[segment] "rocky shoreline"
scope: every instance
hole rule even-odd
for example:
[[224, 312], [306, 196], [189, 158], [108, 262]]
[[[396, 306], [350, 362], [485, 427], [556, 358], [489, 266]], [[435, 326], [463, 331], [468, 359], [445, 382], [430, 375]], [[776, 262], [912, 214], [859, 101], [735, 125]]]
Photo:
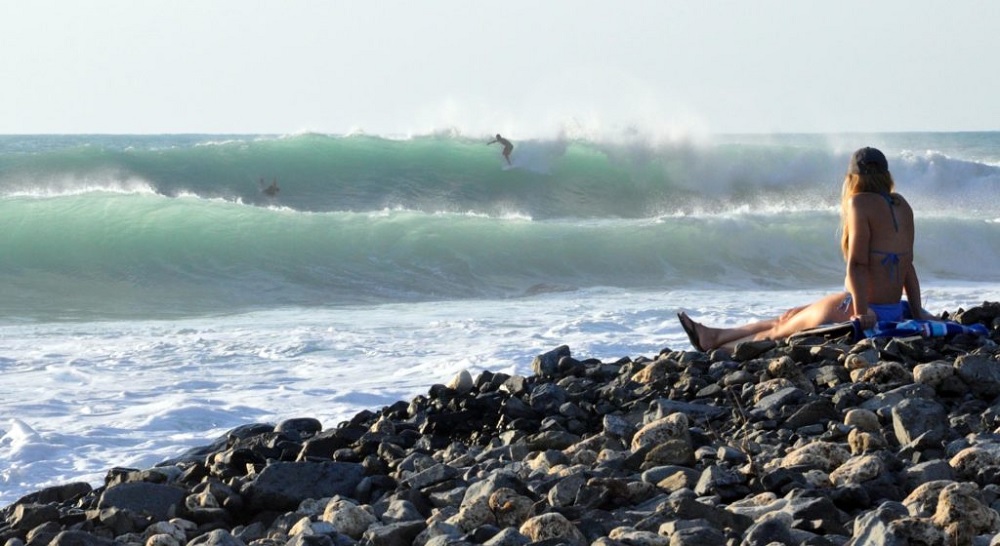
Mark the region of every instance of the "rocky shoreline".
[[614, 362], [575, 358], [566, 345], [534, 358], [531, 377], [485, 372], [474, 378], [466, 371], [422, 396], [359, 415], [329, 430], [308, 417], [239, 427], [213, 443], [149, 469], [112, 468], [101, 488], [75, 482], [35, 492], [0, 510], [0, 546], [158, 546], [523, 545], [904, 545], [1000, 545], [1000, 303], [989, 302], [949, 317], [963, 324], [984, 323], [990, 336], [866, 340], [852, 345], [843, 339], [801, 338], [790, 342], [742, 343], [733, 354], [664, 350], [654, 357], [623, 358]]

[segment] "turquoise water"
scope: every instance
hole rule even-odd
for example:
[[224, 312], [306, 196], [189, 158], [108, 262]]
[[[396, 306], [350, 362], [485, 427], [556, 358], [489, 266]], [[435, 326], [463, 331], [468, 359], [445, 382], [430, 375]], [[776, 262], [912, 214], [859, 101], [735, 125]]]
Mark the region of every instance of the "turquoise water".
[[[325, 306], [479, 298], [511, 298], [600, 287], [628, 289], [804, 289], [839, 284], [843, 268], [836, 250], [838, 192], [851, 142], [878, 145], [886, 151], [900, 190], [911, 201], [918, 216], [917, 264], [925, 279], [1000, 282], [1000, 137], [998, 133], [955, 134], [726, 136], [709, 142], [650, 145], [641, 142], [517, 141], [513, 168], [506, 169], [496, 147], [462, 136], [429, 136], [405, 139], [307, 134], [291, 136], [4, 136], [0, 145], [0, 318], [21, 320], [177, 317], [291, 306]], [[260, 190], [274, 180], [282, 190], [272, 198]]]

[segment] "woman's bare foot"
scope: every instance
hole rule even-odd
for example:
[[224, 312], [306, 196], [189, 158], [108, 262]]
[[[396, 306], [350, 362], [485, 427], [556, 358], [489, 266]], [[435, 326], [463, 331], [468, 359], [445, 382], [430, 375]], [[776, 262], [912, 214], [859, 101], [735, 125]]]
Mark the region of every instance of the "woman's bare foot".
[[702, 340], [702, 336], [706, 328], [691, 319], [684, 311], [677, 314], [678, 319], [691, 344], [697, 351], [704, 352], [713, 348], [704, 344]]

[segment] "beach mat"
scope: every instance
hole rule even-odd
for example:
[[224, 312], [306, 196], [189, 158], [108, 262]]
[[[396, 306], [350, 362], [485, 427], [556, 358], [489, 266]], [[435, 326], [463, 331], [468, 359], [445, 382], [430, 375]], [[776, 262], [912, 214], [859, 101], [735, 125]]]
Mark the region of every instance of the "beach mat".
[[799, 331], [789, 336], [788, 340], [795, 340], [808, 337], [820, 337], [827, 340], [839, 339], [845, 337], [852, 341], [857, 341], [860, 337], [860, 325], [855, 321], [847, 321], [845, 322], [828, 324], [817, 327]]
[[987, 328], [983, 324], [963, 325], [953, 321], [908, 319], [901, 321], [879, 321], [872, 329], [862, 330], [858, 321], [849, 321], [824, 325], [814, 328], [803, 330], [789, 336], [789, 340], [799, 339], [807, 337], [821, 337], [828, 340], [837, 339], [846, 337], [853, 342], [866, 338], [887, 337], [907, 337], [918, 336], [927, 338], [952, 336], [958, 334], [989, 335]]

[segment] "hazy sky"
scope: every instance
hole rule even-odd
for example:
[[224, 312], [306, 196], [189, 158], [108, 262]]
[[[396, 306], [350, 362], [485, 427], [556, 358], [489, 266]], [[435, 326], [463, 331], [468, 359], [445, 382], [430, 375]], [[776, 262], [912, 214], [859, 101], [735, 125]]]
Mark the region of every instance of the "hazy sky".
[[183, 0], [0, 0], [0, 133], [288, 133], [304, 131], [411, 134], [452, 127], [473, 135], [499, 131], [514, 137], [539, 136], [561, 130], [618, 131], [629, 128], [659, 134], [753, 132], [947, 131], [1000, 129], [1000, 19], [994, 2], [962, 0], [823, 1], [523, 0], [325, 1]]

